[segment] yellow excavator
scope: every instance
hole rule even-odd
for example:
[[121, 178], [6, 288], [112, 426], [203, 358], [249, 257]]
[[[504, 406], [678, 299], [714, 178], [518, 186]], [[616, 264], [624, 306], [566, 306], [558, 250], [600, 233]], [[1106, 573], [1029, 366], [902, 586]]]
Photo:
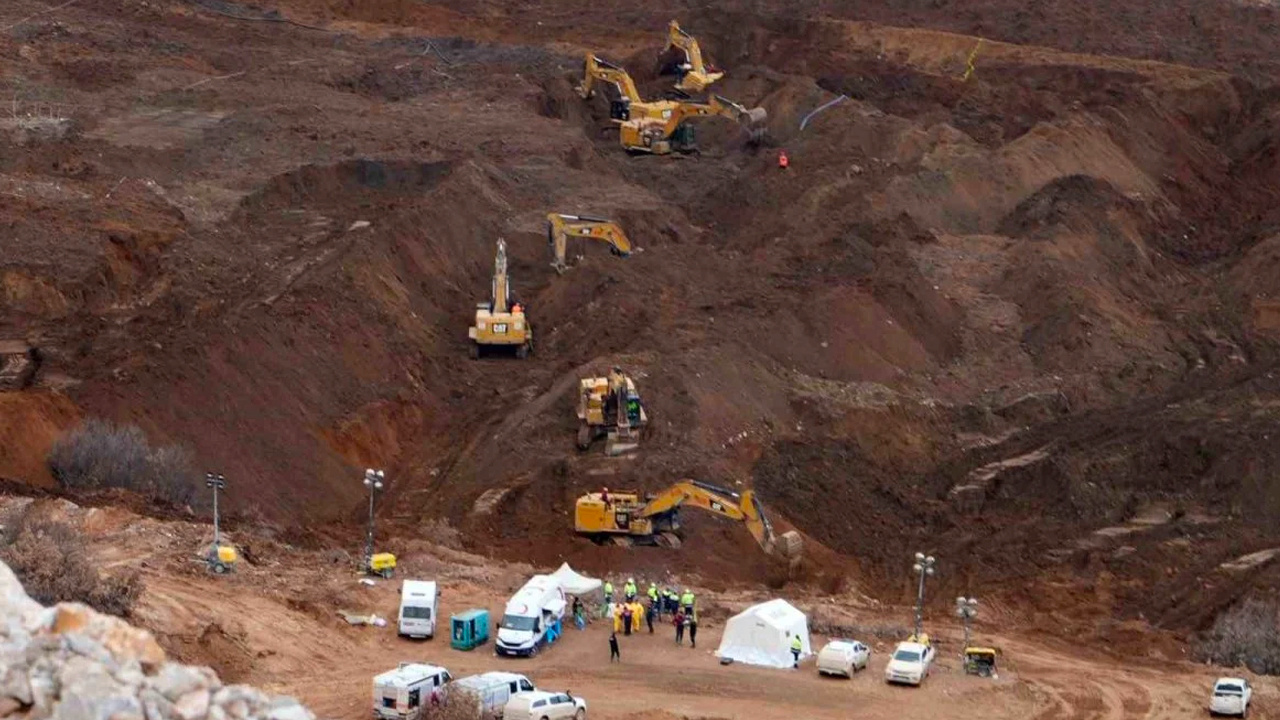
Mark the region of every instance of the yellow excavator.
[[510, 280], [507, 269], [506, 242], [500, 238], [497, 242], [491, 300], [477, 305], [474, 325], [469, 330], [472, 358], [479, 358], [484, 348], [495, 347], [514, 349], [516, 357], [524, 359], [533, 348], [533, 332], [526, 318], [521, 303], [511, 301]]
[[588, 450], [593, 441], [603, 435], [606, 439], [605, 451], [608, 456], [616, 456], [639, 447], [641, 431], [647, 424], [648, 417], [633, 379], [628, 376], [618, 367], [614, 367], [607, 377], [581, 378], [579, 386], [579, 394], [576, 412], [579, 422], [577, 445], [580, 450]]
[[692, 36], [682, 30], [676, 20], [671, 20], [668, 27], [668, 44], [664, 52], [674, 49], [683, 53], [684, 61], [676, 65], [675, 69], [679, 78], [675, 86], [677, 90], [687, 93], [699, 93], [724, 76], [724, 72], [710, 68], [705, 65], [698, 41]]
[[575, 530], [598, 541], [627, 546], [634, 544], [651, 545], [677, 548], [681, 545], [679, 511], [683, 507], [694, 507], [743, 523], [767, 554], [783, 559], [793, 567], [799, 563], [802, 553], [802, 537], [795, 531], [777, 534], [752, 491], [738, 492], [685, 478], [653, 496], [643, 497], [636, 491], [613, 492], [607, 490], [585, 494], [577, 499], [575, 506]]
[[662, 155], [674, 152], [692, 152], [697, 150], [693, 126], [688, 120], [714, 116], [725, 117], [738, 121], [748, 132], [752, 142], [758, 142], [764, 137], [767, 111], [759, 107], [750, 109], [721, 96], [713, 95], [705, 102], [675, 101], [671, 113], [662, 119], [636, 118], [620, 122], [620, 140], [623, 147], [630, 152], [642, 152]]
[[556, 213], [549, 213], [547, 217], [548, 225], [548, 242], [551, 247], [553, 255], [552, 265], [558, 273], [562, 273], [569, 267], [566, 263], [566, 246], [570, 236], [601, 242], [608, 244], [612, 253], [621, 257], [629, 257], [632, 247], [631, 242], [619, 225], [606, 219]]
[[584, 63], [584, 77], [577, 89], [579, 96], [586, 100], [594, 96], [596, 82], [608, 83], [615, 87], [617, 98], [610, 98], [610, 119], [617, 121], [624, 121], [639, 118], [661, 119], [669, 115], [678, 103], [670, 100], [644, 101], [641, 97], [631, 76], [621, 67], [608, 62], [593, 54], [587, 54]]

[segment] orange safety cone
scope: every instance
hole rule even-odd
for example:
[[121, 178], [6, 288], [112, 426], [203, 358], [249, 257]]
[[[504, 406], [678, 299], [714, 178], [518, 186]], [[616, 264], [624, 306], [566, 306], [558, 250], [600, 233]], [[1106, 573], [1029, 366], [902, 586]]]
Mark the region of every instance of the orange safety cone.
[[780, 150], [778, 157], [778, 167], [782, 169], [787, 169], [789, 166], [789, 160], [784, 150]]

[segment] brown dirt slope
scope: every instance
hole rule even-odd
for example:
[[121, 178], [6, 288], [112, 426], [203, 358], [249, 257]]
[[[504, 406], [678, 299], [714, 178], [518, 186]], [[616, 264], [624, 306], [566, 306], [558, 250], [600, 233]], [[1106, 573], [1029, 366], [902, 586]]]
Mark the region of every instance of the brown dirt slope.
[[[895, 595], [905, 547], [945, 551], [947, 587], [999, 592], [1102, 630], [1114, 611], [1187, 631], [1256, 580], [1205, 580], [1219, 561], [1275, 543], [1271, 457], [1254, 449], [1270, 435], [1275, 320], [1279, 97], [1255, 83], [1273, 71], [1273, 9], [1240, 7], [1216, 16], [1212, 41], [1192, 54], [1130, 51], [1139, 17], [1165, 18], [1151, 29], [1182, 27], [1176, 8], [1154, 5], [1119, 23], [1082, 8], [1090, 40], [1074, 46], [1070, 22], [1044, 37], [997, 5], [973, 9], [992, 37], [1043, 42], [1043, 47], [984, 42], [978, 73], [961, 79], [976, 37], [846, 20], [854, 8], [814, 20], [807, 7], [694, 11], [686, 22], [729, 73], [718, 91], [770, 111], [770, 141], [757, 148], [726, 120], [699, 124], [700, 154], [689, 158], [628, 157], [618, 148], [602, 101], [582, 103], [571, 90], [586, 47], [629, 64], [650, 96], [671, 82], [655, 72], [661, 25], [681, 8], [556, 4], [283, 2], [265, 9], [227, 2], [124, 2], [50, 10], [19, 2], [0, 38], [0, 87], [13, 103], [0, 124], [2, 339], [25, 339], [44, 358], [34, 390], [68, 397], [80, 413], [136, 422], [163, 441], [189, 443], [202, 463], [231, 477], [233, 508], [342, 534], [362, 512], [361, 466], [386, 466], [392, 482], [380, 512], [396, 536], [413, 536], [425, 521], [447, 515], [474, 548], [549, 562], [699, 570], [716, 578], [761, 581], [769, 570], [739, 527], [692, 517], [682, 551], [625, 552], [572, 537], [567, 516], [578, 493], [601, 484], [656, 488], [684, 475], [759, 488], [778, 518], [809, 535], [818, 558], [807, 578], [849, 571], [866, 591]], [[578, 376], [616, 364], [635, 374], [655, 421], [640, 455], [622, 461], [574, 452], [570, 389]], [[467, 360], [465, 326], [487, 290], [495, 238], [509, 240], [516, 293], [529, 308], [539, 340], [534, 358]], [[642, 250], [621, 261], [595, 247], [563, 278], [549, 268], [540, 218], [551, 209], [617, 216]], [[879, 19], [964, 31], [949, 9], [889, 7]], [[1173, 611], [1134, 590], [1158, 581], [1199, 609]], [[1177, 520], [1147, 534], [1129, 524], [1164, 508]], [[1080, 594], [1102, 575], [1124, 578], [1106, 599]], [[799, 130], [802, 116], [840, 93], [849, 97]], [[48, 417], [18, 441], [39, 448]], [[1025, 593], [1028, 575], [1059, 591]], [[1193, 560], [1179, 539], [1212, 550]], [[776, 169], [777, 148], [791, 155], [791, 170]]]

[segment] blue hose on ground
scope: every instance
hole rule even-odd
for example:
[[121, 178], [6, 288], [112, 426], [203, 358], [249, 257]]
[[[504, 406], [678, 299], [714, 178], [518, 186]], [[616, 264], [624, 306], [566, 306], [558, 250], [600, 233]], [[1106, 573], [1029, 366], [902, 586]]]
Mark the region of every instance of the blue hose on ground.
[[847, 96], [842, 94], [838, 97], [820, 106], [809, 113], [801, 120], [799, 128], [801, 132], [805, 129], [810, 119], [821, 112], [847, 99]]

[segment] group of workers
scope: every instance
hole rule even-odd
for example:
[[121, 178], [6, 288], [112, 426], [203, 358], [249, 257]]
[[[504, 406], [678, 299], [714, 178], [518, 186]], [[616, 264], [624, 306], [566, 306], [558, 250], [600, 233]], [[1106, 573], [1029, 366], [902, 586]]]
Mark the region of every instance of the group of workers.
[[[610, 637], [611, 661], [620, 661], [617, 634], [621, 633], [625, 636], [640, 632], [646, 623], [650, 634], [655, 633], [655, 621], [661, 623], [664, 616], [669, 616], [675, 629], [676, 644], [682, 644], [687, 629], [691, 647], [696, 647], [697, 621], [696, 596], [687, 588], [680, 594], [672, 588], [661, 589], [651, 581], [646, 591], [647, 603], [641, 603], [639, 587], [633, 578], [628, 578], [623, 587], [621, 602], [615, 600], [615, 590], [611, 581], [604, 582], [604, 616], [612, 618], [613, 632]], [[574, 608], [575, 620], [581, 628], [580, 615], [583, 609], [580, 602], [575, 600]]]

